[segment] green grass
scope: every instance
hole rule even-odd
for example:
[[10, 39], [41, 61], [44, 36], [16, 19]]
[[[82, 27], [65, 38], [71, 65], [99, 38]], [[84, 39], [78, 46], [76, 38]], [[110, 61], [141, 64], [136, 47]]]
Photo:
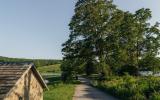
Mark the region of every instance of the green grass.
[[72, 95], [73, 97], [75, 85], [73, 84], [64, 84], [60, 83], [62, 84], [53, 85], [49, 85], [49, 89], [51, 90], [45, 92], [44, 95], [44, 100], [72, 100]]
[[61, 69], [60, 71], [60, 64], [56, 64], [47, 66], [38, 67], [37, 70], [39, 70], [40, 73], [60, 73]]
[[[79, 83], [80, 82], [75, 81], [67, 83], [68, 84], [63, 84], [61, 81], [60, 74], [61, 76], [60, 71], [60, 66], [61, 65], [57, 64], [55, 65], [40, 67], [38, 69], [42, 75], [42, 72], [45, 76], [42, 77], [50, 82], [47, 84], [49, 89], [50, 90], [46, 91], [48, 90], [44, 91], [44, 100], [72, 100], [73, 94], [74, 96], [75, 85]], [[51, 73], [53, 74], [50, 74]]]
[[45, 91], [44, 94], [44, 100], [72, 100], [72, 98], [74, 94], [75, 84], [77, 83], [73, 82], [65, 84], [62, 83], [60, 79], [60, 75], [56, 74], [58, 75], [51, 76], [53, 75], [49, 76], [45, 76], [43, 77], [49, 81], [48, 87], [49, 89], [49, 91]]

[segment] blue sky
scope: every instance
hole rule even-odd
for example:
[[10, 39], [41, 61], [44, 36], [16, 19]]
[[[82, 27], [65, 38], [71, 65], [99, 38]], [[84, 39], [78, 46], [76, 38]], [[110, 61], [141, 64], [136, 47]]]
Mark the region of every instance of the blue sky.
[[[62, 58], [61, 51], [61, 44], [67, 40], [69, 32], [68, 24], [71, 18], [74, 13], [74, 9], [75, 1], [77, 0], [0, 0], [0, 52], [0, 56], [14, 57], [23, 58], [35, 58], [56, 59], [60, 59]], [[142, 7], [151, 9], [153, 13], [153, 17], [151, 21], [153, 23], [156, 21], [160, 21], [160, 13], [158, 12], [160, 9], [160, 0], [114, 0], [114, 3], [118, 5], [119, 8], [124, 10], [133, 12], [138, 9], [142, 8]]]

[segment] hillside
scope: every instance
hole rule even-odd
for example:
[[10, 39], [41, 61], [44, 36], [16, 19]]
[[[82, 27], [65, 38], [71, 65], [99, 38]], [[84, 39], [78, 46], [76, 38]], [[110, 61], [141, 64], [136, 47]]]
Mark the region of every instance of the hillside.
[[33, 62], [34, 63], [36, 67], [46, 66], [49, 65], [60, 64], [61, 62], [61, 60], [51, 59], [32, 59], [18, 58], [12, 58], [0, 56], [0, 62]]

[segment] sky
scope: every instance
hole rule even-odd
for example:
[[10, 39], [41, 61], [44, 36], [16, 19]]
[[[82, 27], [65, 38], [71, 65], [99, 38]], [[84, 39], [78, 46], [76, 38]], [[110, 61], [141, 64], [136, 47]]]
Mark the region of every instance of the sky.
[[[74, 13], [74, 6], [76, 2], [76, 0], [0, 0], [0, 56], [12, 57], [16, 58], [20, 58], [43, 59], [62, 59], [61, 48], [62, 50], [61, 44], [65, 42], [68, 38], [69, 33], [70, 33], [68, 25]], [[134, 13], [137, 10], [143, 7], [146, 8], [150, 8], [154, 17], [151, 19], [151, 23], [155, 23], [156, 21], [160, 21], [160, 13], [158, 12], [160, 9], [160, 0], [114, 0], [114, 4], [116, 4], [118, 8], [119, 8], [125, 11], [130, 11]]]

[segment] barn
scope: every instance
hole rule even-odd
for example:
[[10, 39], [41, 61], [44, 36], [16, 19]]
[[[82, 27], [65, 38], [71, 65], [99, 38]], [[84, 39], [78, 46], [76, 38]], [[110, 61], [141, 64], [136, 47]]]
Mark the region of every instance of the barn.
[[45, 88], [48, 89], [47, 86], [39, 73], [36, 69], [33, 63], [0, 63], [0, 100], [43, 100], [43, 92]]

